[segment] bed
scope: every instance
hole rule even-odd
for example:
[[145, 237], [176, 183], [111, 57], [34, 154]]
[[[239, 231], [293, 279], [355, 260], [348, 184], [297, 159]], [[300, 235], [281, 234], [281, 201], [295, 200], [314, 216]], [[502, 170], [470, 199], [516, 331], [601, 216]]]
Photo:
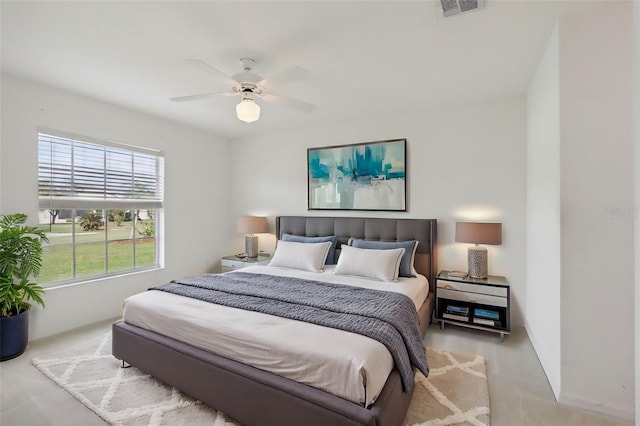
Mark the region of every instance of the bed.
[[[403, 391], [402, 380], [397, 369], [393, 367], [372, 404], [359, 404], [331, 393], [219, 355], [157, 332], [120, 321], [113, 326], [113, 355], [225, 413], [230, 417], [245, 425], [401, 425], [413, 393], [413, 388]], [[416, 271], [427, 278], [430, 290], [419, 307], [420, 330], [423, 335], [432, 316], [434, 304], [434, 290], [437, 257], [436, 248], [436, 219], [399, 219], [310, 217], [284, 216], [276, 218], [276, 233], [278, 238], [285, 234], [310, 237], [332, 235], [337, 236], [337, 256], [342, 244], [347, 244], [350, 237], [376, 241], [390, 241], [419, 240], [414, 263]]]

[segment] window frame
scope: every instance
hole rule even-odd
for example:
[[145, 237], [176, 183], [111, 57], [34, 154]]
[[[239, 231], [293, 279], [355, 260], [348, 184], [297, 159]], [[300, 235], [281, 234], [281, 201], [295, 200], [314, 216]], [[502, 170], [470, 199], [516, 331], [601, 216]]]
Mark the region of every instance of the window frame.
[[[44, 210], [69, 210], [73, 219], [71, 227], [71, 242], [56, 244], [48, 244], [44, 247], [71, 247], [71, 278], [41, 283], [43, 287], [50, 288], [114, 277], [163, 268], [164, 266], [163, 250], [164, 240], [164, 153], [158, 150], [129, 145], [103, 141], [98, 139], [49, 129], [37, 128], [38, 156], [38, 197], [39, 213]], [[101, 148], [104, 165], [104, 181], [103, 192], [98, 197], [64, 196], [55, 196], [53, 190], [48, 191], [48, 195], [42, 195], [42, 167], [45, 162], [41, 161], [41, 143], [46, 142], [41, 139], [52, 138], [48, 142], [52, 148], [56, 138], [71, 142], [71, 182], [68, 188], [73, 188], [75, 184], [74, 175], [76, 169], [74, 165], [73, 148], [76, 143], [95, 145]], [[112, 197], [108, 192], [109, 171], [107, 167], [109, 148], [131, 154], [131, 173], [130, 177], [131, 187], [135, 188], [135, 163], [136, 155], [153, 156], [155, 173], [153, 197], [139, 199], [135, 198], [135, 189], [131, 191], [132, 196], [123, 198]], [[100, 243], [104, 245], [104, 273], [77, 277], [78, 262], [76, 250], [79, 245], [91, 244], [87, 242], [78, 242], [76, 238], [76, 210], [88, 210], [101, 211], [104, 221], [104, 238], [90, 243]], [[136, 242], [144, 238], [136, 236], [138, 219], [135, 214], [136, 210], [154, 211], [154, 264], [136, 268]], [[131, 238], [113, 240], [109, 240], [108, 215], [110, 210], [129, 210], [133, 216], [131, 223], [133, 229]], [[109, 244], [115, 241], [132, 241], [132, 268], [109, 272]], [[51, 153], [49, 168], [53, 177], [53, 157]], [[48, 184], [54, 189], [52, 177]]]

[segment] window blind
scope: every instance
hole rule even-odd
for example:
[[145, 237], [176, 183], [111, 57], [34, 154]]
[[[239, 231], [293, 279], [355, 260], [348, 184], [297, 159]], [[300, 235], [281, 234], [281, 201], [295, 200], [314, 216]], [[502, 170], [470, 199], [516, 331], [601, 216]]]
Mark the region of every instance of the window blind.
[[105, 144], [90, 142], [44, 133], [38, 133], [38, 165], [39, 199], [40, 208], [53, 209], [83, 208], [90, 209], [124, 209], [128, 208], [149, 209], [163, 208], [163, 177], [164, 159], [160, 152], [153, 153], [143, 149], [137, 150], [112, 144]]

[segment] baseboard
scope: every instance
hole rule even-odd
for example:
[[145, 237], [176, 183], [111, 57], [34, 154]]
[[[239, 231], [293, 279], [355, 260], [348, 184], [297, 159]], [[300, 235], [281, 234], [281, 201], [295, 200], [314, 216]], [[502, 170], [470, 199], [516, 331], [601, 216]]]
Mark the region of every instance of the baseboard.
[[561, 392], [559, 401], [559, 404], [583, 410], [602, 415], [615, 417], [622, 420], [634, 422], [635, 418], [635, 412], [634, 407], [627, 408], [608, 405], [596, 402], [590, 402], [572, 395], [569, 395], [565, 392]]
[[635, 418], [635, 407], [628, 408], [624, 407], [607, 405], [600, 402], [591, 402], [578, 397], [574, 395], [569, 395], [565, 392], [559, 391], [559, 395], [553, 387], [550, 382], [548, 374], [544, 367], [545, 363], [540, 359], [540, 355], [536, 349], [537, 337], [531, 333], [527, 323], [525, 327], [529, 340], [534, 348], [534, 352], [543, 368], [543, 370], [553, 392], [555, 397], [559, 404], [586, 411], [601, 415], [616, 417], [622, 420], [634, 422]]

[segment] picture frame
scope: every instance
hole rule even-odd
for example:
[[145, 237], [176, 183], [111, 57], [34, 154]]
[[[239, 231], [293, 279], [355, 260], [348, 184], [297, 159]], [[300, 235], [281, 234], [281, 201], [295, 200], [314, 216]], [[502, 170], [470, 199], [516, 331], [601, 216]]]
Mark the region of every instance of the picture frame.
[[308, 210], [347, 210], [370, 211], [407, 211], [406, 192], [406, 171], [407, 167], [406, 154], [406, 138], [312, 148], [307, 148], [308, 188]]

